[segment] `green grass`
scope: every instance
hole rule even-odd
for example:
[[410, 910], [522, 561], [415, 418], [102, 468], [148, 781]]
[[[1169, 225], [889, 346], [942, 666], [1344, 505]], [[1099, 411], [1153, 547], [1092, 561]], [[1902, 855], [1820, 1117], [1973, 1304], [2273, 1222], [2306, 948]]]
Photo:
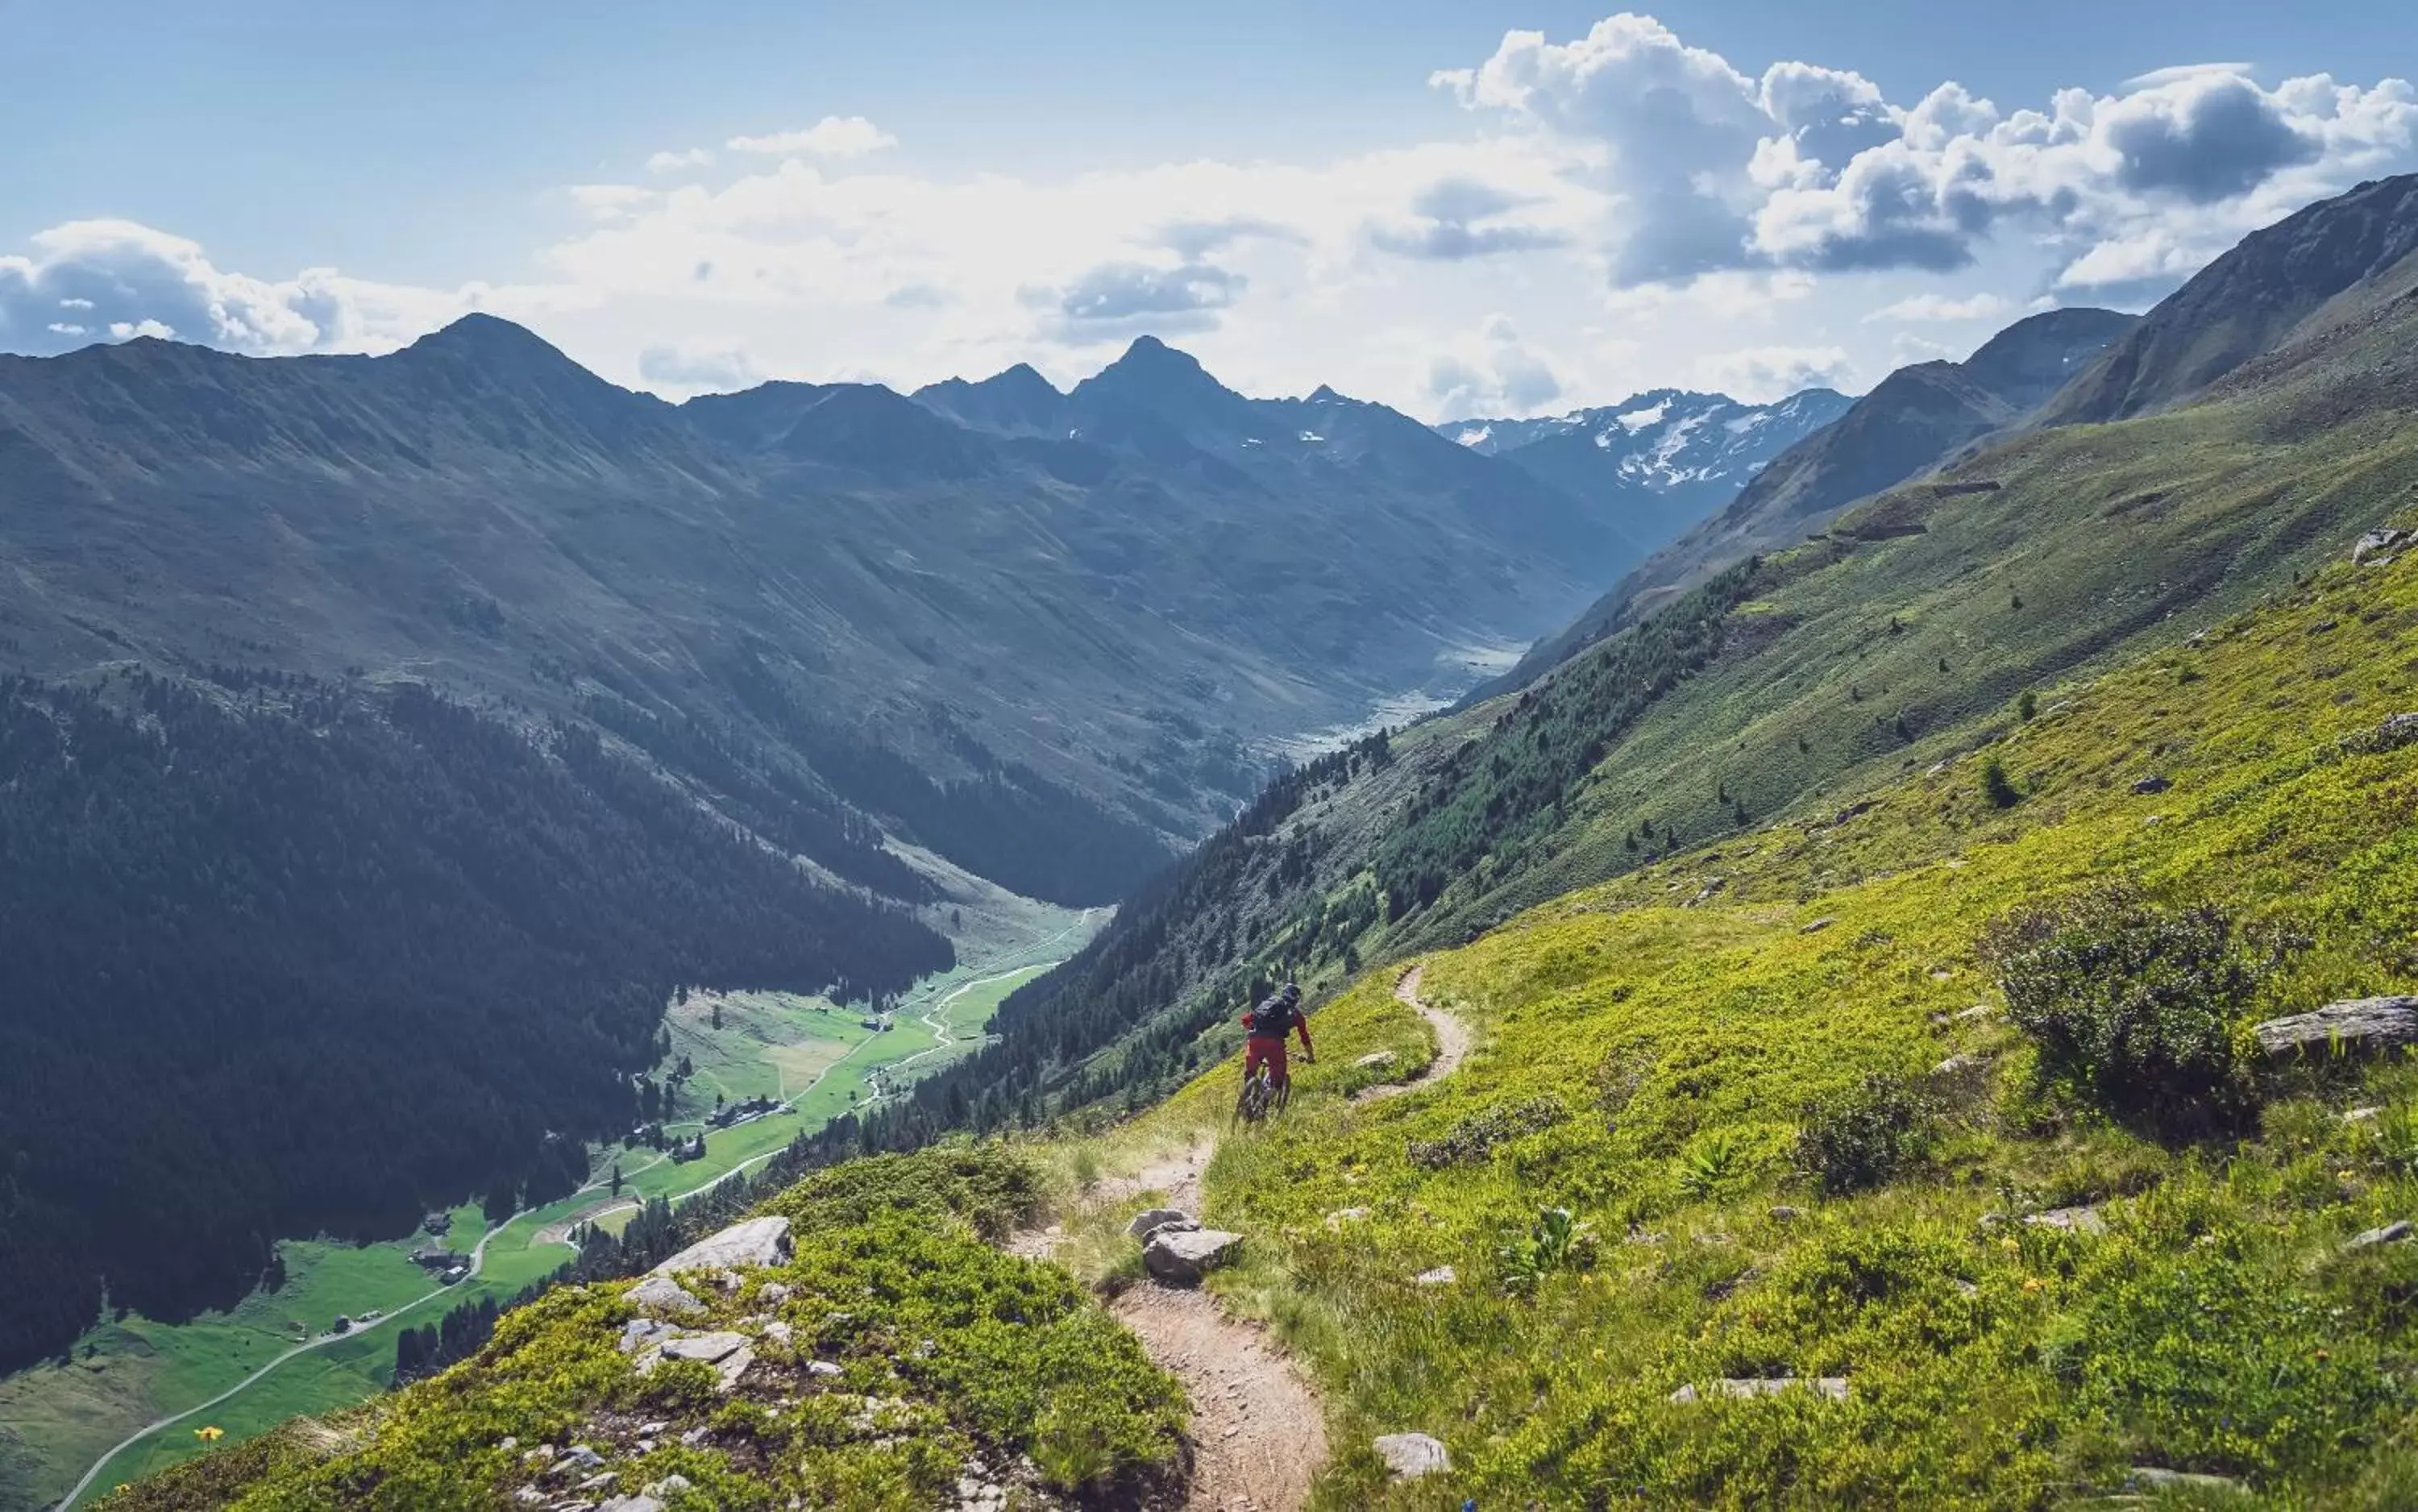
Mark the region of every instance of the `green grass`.
[[[1978, 944], [1986, 924], [2016, 907], [2124, 878], [2167, 907], [2210, 902], [2253, 929], [2290, 929], [2303, 942], [2232, 1010], [2239, 1022], [2418, 984], [2418, 750], [2347, 755], [2341, 739], [2418, 706], [2418, 563], [2376, 572], [2337, 567], [2191, 647], [2158, 651], [2106, 676], [2054, 685], [1995, 749], [2024, 795], [2012, 809], [1987, 800], [1978, 756], [1846, 794], [1874, 803], [1853, 818], [1782, 822], [1554, 900], [1426, 965], [1426, 993], [1477, 1026], [1480, 1048], [1449, 1081], [1364, 1108], [1343, 1103], [1342, 1067], [1418, 1028], [1390, 999], [1387, 967], [1319, 1013], [1322, 1065], [1304, 1074], [1286, 1119], [1222, 1144], [1206, 1178], [1208, 1218], [1247, 1234], [1247, 1263], [1217, 1280], [1232, 1306], [1266, 1315], [1310, 1362], [1329, 1397], [1339, 1457], [1318, 1491], [1324, 1507], [1494, 1504], [2051, 1506], [2120, 1485], [2134, 1464], [2234, 1475], [2276, 1506], [2387, 1506], [2415, 1483], [2418, 1245], [2345, 1252], [2349, 1234], [2418, 1212], [2418, 1162], [2340, 1110], [2373, 1104], [2418, 1127], [2418, 1064], [2267, 1074], [2252, 1137], [2163, 1144], [2128, 1131], [2129, 1112], [2041, 1082]], [[1874, 1075], [1905, 1077], [1937, 1110], [1911, 1167], [1872, 1192], [1827, 1198], [1792, 1169], [1809, 1103], [1853, 1098]], [[1094, 1151], [1108, 1166], [1219, 1122], [1235, 1091], [1229, 1062]], [[1673, 1404], [1673, 1390], [1722, 1376], [1844, 1375], [1850, 1396]], [[1365, 1445], [1378, 1432], [1431, 1431], [1452, 1448], [1449, 1480], [1390, 1488]], [[1559, 1263], [1536, 1266], [1539, 1213], [1560, 1207], [1591, 1229]], [[2100, 1204], [2110, 1232], [2068, 1235], [2011, 1220], [2077, 1202]], [[1108, 1280], [1115, 1248], [1073, 1246]], [[1461, 1278], [1435, 1290], [1409, 1278], [1445, 1263]], [[2146, 796], [2130, 788], [2152, 771], [2174, 786]]]
[[[1180, 1465], [1181, 1392], [1063, 1271], [1000, 1254], [986, 1239], [1031, 1213], [1038, 1173], [1024, 1158], [997, 1146], [948, 1148], [865, 1163], [808, 1178], [776, 1202], [792, 1219], [797, 1251], [788, 1262], [755, 1273], [738, 1292], [698, 1285], [712, 1313], [696, 1323], [751, 1334], [758, 1357], [734, 1393], [718, 1395], [703, 1367], [668, 1366], [642, 1378], [614, 1343], [631, 1311], [624, 1283], [564, 1289], [511, 1316], [477, 1359], [314, 1429], [305, 1424], [216, 1454], [108, 1500], [112, 1507], [421, 1507], [506, 1504], [507, 1493], [538, 1479], [520, 1451], [538, 1443], [582, 1442], [599, 1448], [631, 1489], [676, 1473], [691, 1484], [667, 1498], [680, 1512], [806, 1505], [864, 1508], [954, 1504], [958, 1476], [972, 1472], [1102, 1504], [1128, 1504], [1166, 1485]], [[699, 1443], [680, 1442], [690, 1428], [712, 1435]]]

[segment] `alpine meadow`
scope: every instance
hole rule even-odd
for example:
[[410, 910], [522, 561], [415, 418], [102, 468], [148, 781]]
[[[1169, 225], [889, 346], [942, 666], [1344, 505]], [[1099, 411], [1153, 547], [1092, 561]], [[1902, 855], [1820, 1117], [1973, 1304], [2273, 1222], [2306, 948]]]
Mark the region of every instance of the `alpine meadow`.
[[375, 5], [301, 26], [263, 0], [202, 24], [139, 0], [103, 0], [124, 56], [105, 77], [29, 66], [89, 41], [61, 7], [29, 6], [0, 97], [20, 221], [0, 229], [0, 1512], [571, 1512], [2152, 1507], [2348, 1512], [2418, 1506], [2418, 91], [2379, 72], [2418, 32], [2380, 6], [2287, 18], [2060, 1], [1941, 28], [1897, 7], [1673, 7], [1666, 17], [1331, 6], [1091, 16], [1079, 1], [856, 16], [744, 3], [459, 15]]

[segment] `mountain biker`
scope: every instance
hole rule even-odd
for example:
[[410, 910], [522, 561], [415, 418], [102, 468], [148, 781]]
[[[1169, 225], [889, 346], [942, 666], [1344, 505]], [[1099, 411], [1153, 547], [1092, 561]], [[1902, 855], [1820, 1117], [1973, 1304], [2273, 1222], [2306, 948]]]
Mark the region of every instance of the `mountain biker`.
[[1263, 1063], [1268, 1067], [1273, 1088], [1280, 1092], [1289, 1086], [1286, 1038], [1289, 1032], [1297, 1033], [1303, 1046], [1306, 1063], [1315, 1064], [1315, 1055], [1297, 985], [1289, 982], [1241, 1016], [1247, 1031], [1247, 1055], [1244, 1077], [1247, 1083]]

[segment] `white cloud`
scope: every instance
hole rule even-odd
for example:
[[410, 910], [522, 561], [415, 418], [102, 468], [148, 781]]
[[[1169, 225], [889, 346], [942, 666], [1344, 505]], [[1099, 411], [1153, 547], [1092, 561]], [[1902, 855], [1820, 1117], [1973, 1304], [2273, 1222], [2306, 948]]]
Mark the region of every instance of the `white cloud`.
[[1523, 343], [1515, 321], [1499, 312], [1485, 318], [1474, 335], [1463, 335], [1432, 356], [1427, 364], [1426, 388], [1435, 414], [1446, 419], [1526, 417], [1543, 410], [1565, 391], [1550, 362]]
[[1857, 369], [1844, 347], [1775, 345], [1737, 349], [1713, 354], [1699, 359], [1692, 369], [1697, 382], [1750, 403], [1768, 403], [1802, 389], [1816, 387], [1842, 389], [1850, 386]]
[[1437, 75], [1467, 106], [1599, 150], [1598, 181], [1620, 200], [1620, 217], [1605, 251], [1616, 283], [1682, 282], [1713, 270], [1781, 266], [1825, 271], [1964, 268], [2002, 222], [2044, 239], [2076, 283], [2104, 265], [2145, 266], [2154, 259], [2107, 250], [2160, 231], [2197, 262], [2286, 208], [2418, 156], [2418, 97], [2398, 79], [2361, 87], [2315, 74], [2264, 89], [2242, 65], [2201, 64], [2144, 73], [2109, 97], [2063, 89], [2043, 106], [2007, 113], [1950, 81], [1909, 108], [1890, 103], [1868, 79], [1848, 70], [1787, 60], [1753, 78], [1647, 17], [1616, 15], [1567, 44], [1512, 31], [1481, 66]]
[[942, 173], [878, 155], [891, 136], [859, 116], [650, 158], [635, 182], [529, 188], [582, 211], [574, 232], [529, 252], [537, 283], [437, 288], [375, 282], [319, 267], [270, 278], [219, 267], [193, 242], [126, 221], [60, 225], [0, 259], [0, 348], [50, 352], [152, 322], [187, 339], [253, 353], [388, 349], [471, 308], [540, 323], [548, 339], [614, 380], [682, 391], [770, 374], [828, 380], [850, 374], [907, 385], [1031, 361], [1063, 383], [1091, 371], [1106, 347], [1144, 331], [1179, 338], [1223, 379], [1250, 392], [1305, 392], [1323, 382], [1425, 415], [1599, 403], [1664, 384], [1711, 384], [1763, 397], [1813, 381], [1869, 380], [1929, 344], [1900, 327], [1999, 319], [2041, 298], [2139, 304], [2155, 298], [2241, 236], [2351, 181], [2412, 162], [2418, 96], [2397, 80], [2349, 84], [2319, 74], [2264, 86], [2229, 64], [2158, 70], [2104, 94], [2072, 88], [2010, 110], [1951, 81], [1897, 102], [1842, 57], [1742, 68], [1644, 16], [1616, 16], [1570, 41], [1523, 31], [1438, 79], [1468, 108], [1460, 132], [1381, 148], [1245, 162], [1208, 158], [1043, 176], [980, 161]]
[[1903, 298], [1875, 310], [1862, 318], [1869, 322], [1885, 320], [1939, 322], [1994, 318], [2005, 315], [2012, 308], [2011, 301], [1994, 293], [1984, 292], [1959, 299], [1930, 292]]
[[731, 151], [762, 155], [791, 156], [804, 154], [834, 158], [855, 158], [897, 145], [896, 138], [862, 116], [825, 116], [809, 128], [760, 136], [735, 136], [724, 144]]

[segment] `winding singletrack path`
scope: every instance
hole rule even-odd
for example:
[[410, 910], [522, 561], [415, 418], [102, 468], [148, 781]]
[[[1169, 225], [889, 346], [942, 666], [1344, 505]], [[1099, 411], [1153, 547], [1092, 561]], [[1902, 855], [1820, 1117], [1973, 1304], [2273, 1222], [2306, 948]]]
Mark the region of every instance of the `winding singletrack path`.
[[[1329, 1455], [1323, 1407], [1308, 1377], [1260, 1323], [1231, 1319], [1206, 1291], [1164, 1287], [1145, 1281], [1124, 1291], [1110, 1304], [1110, 1311], [1140, 1338], [1151, 1359], [1180, 1381], [1192, 1407], [1193, 1466], [1183, 1512], [1300, 1512]], [[1212, 1141], [1167, 1155], [1138, 1172], [1104, 1182], [1090, 1200], [1106, 1205], [1155, 1192], [1166, 1206], [1201, 1214], [1203, 1173], [1215, 1151]], [[1352, 1100], [1360, 1105], [1422, 1087], [1457, 1070], [1472, 1046], [1468, 1025], [1418, 997], [1422, 970], [1415, 965], [1398, 980], [1395, 996], [1424, 1017], [1437, 1035], [1437, 1054], [1415, 1079], [1365, 1091]], [[1047, 1259], [1056, 1243], [1052, 1235], [1024, 1234], [1010, 1243], [1015, 1253]]]

